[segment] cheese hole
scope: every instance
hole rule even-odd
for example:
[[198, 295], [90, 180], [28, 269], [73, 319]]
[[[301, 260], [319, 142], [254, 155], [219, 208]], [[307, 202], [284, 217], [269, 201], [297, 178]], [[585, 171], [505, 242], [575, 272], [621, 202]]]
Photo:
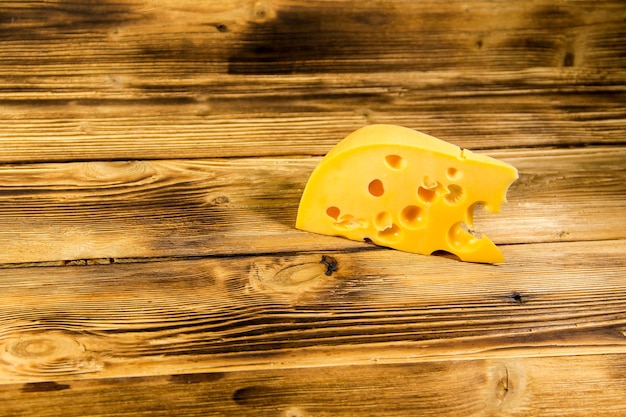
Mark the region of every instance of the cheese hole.
[[354, 217], [353, 215], [345, 214], [340, 217], [334, 225], [338, 229], [345, 231], [364, 228], [367, 227], [368, 222], [364, 219]]
[[445, 196], [445, 199], [448, 203], [453, 204], [460, 202], [463, 199], [464, 195], [463, 190], [461, 186], [454, 184], [452, 184], [448, 186], [448, 192]]
[[392, 226], [393, 224], [393, 220], [391, 214], [388, 212], [382, 211], [384, 212], [379, 212], [376, 216], [374, 220], [374, 225], [378, 230], [383, 231]]
[[416, 228], [423, 224], [423, 216], [422, 209], [418, 206], [412, 205], [408, 205], [401, 211], [400, 218], [402, 222], [406, 227], [411, 228]]
[[448, 239], [451, 246], [460, 250], [471, 250], [471, 246], [479, 242], [480, 237], [475, 236], [473, 232], [470, 231], [465, 223], [461, 222], [456, 222], [450, 229], [448, 233]]
[[375, 179], [369, 183], [368, 189], [369, 193], [373, 196], [378, 197], [382, 196], [384, 193], [384, 188], [383, 184], [379, 179]]
[[343, 219], [335, 224], [335, 227], [339, 230], [344, 231], [348, 231], [353, 230], [359, 228], [359, 224], [353, 219]]
[[447, 178], [453, 181], [457, 181], [461, 179], [463, 175], [461, 171], [454, 167], [449, 167], [447, 170]]
[[388, 155], [385, 157], [385, 161], [388, 166], [393, 169], [399, 170], [405, 168], [406, 164], [406, 162], [404, 158], [399, 155], [391, 154], [393, 155]]
[[385, 230], [379, 231], [377, 235], [381, 242], [386, 243], [394, 243], [400, 240], [401, 234], [402, 229], [397, 225], [392, 223], [390, 227], [386, 228]]
[[422, 181], [422, 186], [425, 188], [430, 189], [434, 189], [438, 187], [439, 186], [439, 182], [435, 180], [434, 180], [428, 176], [424, 176], [423, 180]]
[[435, 198], [436, 197], [436, 193], [434, 189], [425, 188], [420, 186], [418, 189], [418, 196], [423, 202], [428, 203], [432, 202]]
[[340, 209], [337, 207], [333, 206], [326, 208], [326, 214], [332, 218], [336, 220], [337, 220], [340, 214]]

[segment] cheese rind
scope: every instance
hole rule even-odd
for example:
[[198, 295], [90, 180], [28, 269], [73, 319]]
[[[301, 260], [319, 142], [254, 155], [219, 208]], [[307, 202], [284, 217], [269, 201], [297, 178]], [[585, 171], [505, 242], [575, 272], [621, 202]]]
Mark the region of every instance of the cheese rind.
[[486, 237], [476, 237], [473, 232], [473, 210], [480, 204], [489, 212], [498, 212], [502, 203], [506, 202], [506, 193], [509, 187], [518, 177], [517, 170], [510, 165], [490, 157], [473, 153], [441, 140], [414, 130], [394, 125], [370, 125], [353, 132], [328, 153], [311, 174], [301, 198], [296, 223], [298, 229], [331, 236], [342, 236], [352, 240], [365, 241], [400, 250], [428, 255], [441, 250], [455, 254], [463, 261], [493, 263], [504, 262], [503, 253]]

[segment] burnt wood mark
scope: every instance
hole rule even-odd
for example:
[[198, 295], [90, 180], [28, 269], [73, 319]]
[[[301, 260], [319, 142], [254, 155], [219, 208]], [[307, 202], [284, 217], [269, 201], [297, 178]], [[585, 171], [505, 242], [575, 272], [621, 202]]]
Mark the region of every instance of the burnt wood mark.
[[180, 384], [189, 384], [212, 383], [221, 380], [226, 374], [218, 372], [214, 372], [212, 373], [184, 374], [177, 374], [171, 375], [169, 379], [171, 383]]
[[325, 274], [326, 276], [330, 276], [335, 272], [338, 270], [338, 263], [336, 259], [334, 257], [326, 255], [323, 255], [320, 263], [324, 265], [326, 267]]
[[22, 386], [21, 392], [26, 393], [37, 393], [66, 390], [72, 388], [67, 384], [60, 384], [53, 381], [47, 382], [37, 382], [27, 383]]
[[[346, 70], [355, 69], [355, 59], [375, 63], [380, 51], [385, 49], [379, 46], [391, 40], [384, 30], [378, 30], [377, 26], [390, 24], [396, 18], [391, 12], [379, 10], [354, 14], [352, 10], [345, 8], [326, 9], [321, 7], [311, 8], [286, 7], [277, 11], [274, 19], [258, 22], [251, 22], [242, 38], [242, 45], [228, 60], [228, 73], [233, 74], [283, 74], [316, 72], [322, 70], [337, 69], [339, 63], [343, 63]], [[343, 22], [356, 22], [359, 30], [342, 30]], [[368, 19], [367, 15], [376, 15], [377, 19]], [[380, 67], [380, 71], [388, 69]]]
[[133, 10], [128, 3], [115, 1], [76, 1], [60, 0], [51, 2], [16, 2], [12, 7], [0, 6], [0, 40], [31, 40], [35, 41], [52, 40], [98, 31], [144, 18], [141, 14]]

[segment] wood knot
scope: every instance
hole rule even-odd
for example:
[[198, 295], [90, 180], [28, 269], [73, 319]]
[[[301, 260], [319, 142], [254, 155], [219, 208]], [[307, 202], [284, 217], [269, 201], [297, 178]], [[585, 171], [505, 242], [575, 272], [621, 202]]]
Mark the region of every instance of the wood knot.
[[271, 285], [278, 290], [290, 292], [300, 292], [304, 289], [308, 288], [314, 284], [317, 280], [325, 274], [325, 268], [320, 267], [319, 264], [308, 262], [306, 263], [298, 264], [286, 266], [276, 272], [272, 278], [267, 283], [271, 282]]
[[325, 274], [326, 276], [330, 276], [335, 272], [338, 270], [338, 263], [336, 259], [334, 257], [326, 255], [323, 255], [320, 263], [324, 265], [326, 268]]
[[527, 297], [516, 291], [511, 292], [507, 297], [514, 303], [518, 305], [521, 305], [527, 302]]
[[317, 254], [314, 259], [309, 255], [286, 258], [281, 258], [266, 262], [256, 262], [252, 265], [250, 273], [250, 285], [256, 290], [267, 294], [285, 297], [292, 302], [304, 295], [312, 293], [324, 286], [328, 285], [329, 279], [338, 269], [338, 262], [334, 257], [325, 255], [320, 259]]
[[23, 334], [15, 338], [7, 339], [0, 347], [0, 361], [10, 366], [8, 371], [19, 374], [28, 375], [44, 375], [49, 376], [96, 372], [102, 369], [102, 365], [87, 354], [84, 346], [75, 338], [70, 335], [60, 332], [44, 332], [46, 333]]
[[498, 381], [496, 388], [496, 398], [501, 401], [504, 400], [509, 391], [509, 381], [508, 370], [507, 370], [505, 375], [501, 377]]
[[215, 197], [212, 201], [213, 205], [221, 205], [229, 203], [230, 201], [228, 197], [224, 195], [219, 195], [221, 196]]
[[230, 200], [228, 196], [224, 195], [207, 195], [204, 201], [204, 205], [210, 207], [214, 207], [218, 208], [220, 206], [227, 206], [230, 202]]
[[[55, 355], [60, 350], [65, 350], [69, 346], [69, 351], [74, 347], [62, 339], [60, 340], [55, 340], [51, 338], [43, 337], [32, 337], [34, 338], [19, 339], [9, 347], [8, 351], [15, 356], [20, 358], [35, 359]], [[67, 346], [63, 346], [65, 343]]]
[[271, 5], [264, 1], [257, 1], [253, 6], [250, 11], [249, 18], [252, 22], [259, 24], [269, 21], [276, 19], [276, 12]]
[[564, 57], [563, 60], [563, 67], [570, 67], [574, 66], [575, 62], [575, 57], [574, 53], [570, 52], [567, 52]]
[[524, 363], [513, 359], [506, 362], [507, 363], [500, 362], [490, 365], [488, 374], [490, 380], [489, 384], [494, 390], [494, 396], [492, 400], [488, 402], [488, 407], [492, 409], [490, 415], [494, 415], [509, 414], [508, 411], [518, 410], [525, 397], [526, 380]]
[[224, 33], [229, 31], [229, 29], [227, 25], [219, 23], [214, 25], [216, 29], [220, 32]]

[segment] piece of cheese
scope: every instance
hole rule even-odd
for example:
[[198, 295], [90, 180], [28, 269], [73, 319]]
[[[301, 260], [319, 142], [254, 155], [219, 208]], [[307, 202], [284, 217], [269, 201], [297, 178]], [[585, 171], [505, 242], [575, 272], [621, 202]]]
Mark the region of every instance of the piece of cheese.
[[436, 251], [448, 251], [464, 261], [488, 263], [504, 262], [503, 253], [486, 237], [477, 237], [473, 232], [473, 211], [480, 204], [488, 212], [498, 212], [502, 203], [506, 202], [506, 193], [509, 187], [518, 177], [517, 171], [513, 166], [487, 156], [474, 153], [415, 130], [393, 125], [370, 125], [353, 132], [328, 153], [311, 174], [300, 201], [296, 223], [298, 229], [326, 235], [339, 236], [358, 241], [365, 241], [404, 251], [429, 255]]

